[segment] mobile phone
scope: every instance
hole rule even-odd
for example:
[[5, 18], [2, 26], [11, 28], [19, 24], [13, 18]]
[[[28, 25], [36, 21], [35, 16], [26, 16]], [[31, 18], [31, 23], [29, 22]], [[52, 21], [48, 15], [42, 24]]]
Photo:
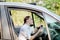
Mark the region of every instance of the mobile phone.
[[43, 25], [42, 26], [41, 24], [40, 29], [43, 29]]

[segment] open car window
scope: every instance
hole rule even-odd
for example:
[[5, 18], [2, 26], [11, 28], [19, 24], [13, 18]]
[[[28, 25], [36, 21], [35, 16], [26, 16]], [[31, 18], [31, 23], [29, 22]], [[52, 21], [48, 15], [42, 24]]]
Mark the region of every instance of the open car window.
[[9, 10], [10, 15], [10, 19], [11, 19], [13, 26], [12, 24], [13, 28], [13, 29], [16, 35], [19, 36], [20, 29], [23, 25], [24, 23], [24, 19], [26, 16], [30, 16], [32, 19], [32, 15], [31, 12], [26, 10], [20, 9], [13, 9]]

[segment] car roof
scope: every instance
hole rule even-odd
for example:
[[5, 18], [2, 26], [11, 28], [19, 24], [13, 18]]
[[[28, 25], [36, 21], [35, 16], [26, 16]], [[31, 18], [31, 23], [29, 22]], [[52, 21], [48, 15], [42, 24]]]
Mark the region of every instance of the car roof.
[[30, 4], [17, 2], [18, 3], [14, 2], [0, 2], [0, 6], [3, 5], [3, 6], [6, 5], [8, 7], [18, 7], [22, 8], [20, 7], [31, 9], [36, 10], [40, 12], [42, 11], [43, 12], [46, 14], [47, 14], [53, 17], [59, 21], [60, 21], [60, 16], [56, 15], [55, 13], [51, 12], [47, 9], [46, 8], [41, 6], [33, 5]]

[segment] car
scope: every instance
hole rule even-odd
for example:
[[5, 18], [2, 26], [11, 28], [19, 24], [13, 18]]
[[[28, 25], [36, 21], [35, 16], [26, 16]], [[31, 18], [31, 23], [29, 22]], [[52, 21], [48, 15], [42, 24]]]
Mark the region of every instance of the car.
[[[46, 27], [47, 32], [44, 32], [48, 35], [48, 39], [51, 40], [59, 40], [60, 36], [59, 33], [60, 35], [60, 30], [59, 32], [60, 28], [60, 16], [56, 15], [55, 13], [51, 12], [47, 9], [44, 7], [30, 4], [24, 3], [17, 2], [19, 3], [13, 2], [0, 2], [0, 39], [3, 40], [14, 40], [18, 37], [15, 35], [18, 34], [20, 29], [21, 28], [16, 28], [15, 29], [14, 24], [11, 17], [12, 13], [11, 15], [11, 10], [26, 10], [30, 12], [31, 12], [33, 20], [34, 20], [34, 14], [37, 16], [39, 17], [37, 18], [42, 18], [40, 19], [44, 20]], [[17, 19], [17, 18], [16, 17], [16, 19]], [[34, 22], [35, 22], [36, 21], [34, 21]]]

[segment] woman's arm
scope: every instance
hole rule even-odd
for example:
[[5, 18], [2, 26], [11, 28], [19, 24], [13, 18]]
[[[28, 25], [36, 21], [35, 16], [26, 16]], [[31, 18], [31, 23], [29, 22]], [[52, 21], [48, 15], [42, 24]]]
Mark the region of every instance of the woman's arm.
[[30, 40], [33, 40], [37, 35], [43, 31], [43, 29], [39, 29], [37, 33], [30, 37]]

